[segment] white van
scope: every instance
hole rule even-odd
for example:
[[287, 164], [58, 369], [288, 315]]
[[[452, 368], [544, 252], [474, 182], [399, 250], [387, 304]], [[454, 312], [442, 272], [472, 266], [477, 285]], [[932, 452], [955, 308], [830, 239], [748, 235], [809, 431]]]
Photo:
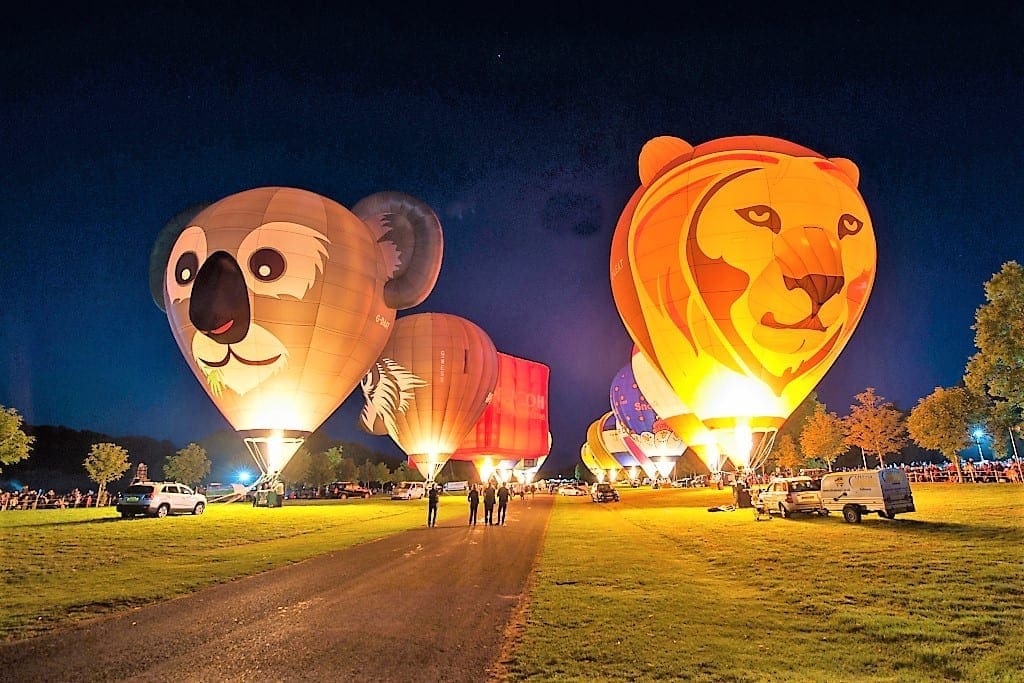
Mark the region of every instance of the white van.
[[396, 484], [392, 492], [391, 500], [407, 500], [422, 499], [425, 495], [425, 486], [424, 482], [403, 481]]
[[851, 523], [859, 523], [863, 514], [875, 512], [881, 517], [893, 519], [897, 514], [916, 511], [909, 480], [901, 469], [886, 468], [875, 470], [861, 470], [846, 472], [836, 472], [825, 474], [821, 480], [820, 498], [822, 507], [831, 512], [841, 511], [846, 522]]

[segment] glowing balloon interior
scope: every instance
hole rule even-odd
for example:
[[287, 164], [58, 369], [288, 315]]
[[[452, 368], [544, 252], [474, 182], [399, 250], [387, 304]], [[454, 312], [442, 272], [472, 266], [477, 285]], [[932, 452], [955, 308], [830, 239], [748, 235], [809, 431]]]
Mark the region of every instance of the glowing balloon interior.
[[439, 313], [423, 313], [400, 318], [394, 325], [392, 335], [361, 384], [365, 401], [359, 424], [370, 433], [390, 435], [428, 481], [432, 481], [478, 420], [490, 401], [497, 381], [498, 357], [491, 338], [480, 328], [462, 317]]
[[[865, 308], [875, 278], [876, 248], [870, 216], [858, 190], [859, 172], [851, 160], [825, 157], [809, 149], [777, 138], [750, 136], [718, 139], [694, 147], [675, 137], [654, 138], [644, 146], [639, 159], [641, 186], [626, 205], [614, 232], [609, 275], [616, 306], [631, 338], [684, 405], [712, 433], [719, 448], [739, 466], [746, 466], [757, 436], [774, 432], [817, 384], [849, 340]], [[689, 444], [689, 438], [681, 428], [675, 432]]]
[[376, 358], [387, 339], [397, 309], [418, 305], [433, 288], [440, 267], [442, 244], [440, 224], [432, 211], [420, 201], [399, 193], [380, 193], [363, 200], [351, 211], [329, 199], [299, 188], [265, 187], [234, 194], [205, 207], [195, 207], [170, 220], [158, 238], [150, 258], [150, 286], [156, 303], [166, 312], [172, 333], [189, 367], [228, 422], [241, 433], [265, 475], [276, 476], [308, 434], [315, 430], [344, 400]]

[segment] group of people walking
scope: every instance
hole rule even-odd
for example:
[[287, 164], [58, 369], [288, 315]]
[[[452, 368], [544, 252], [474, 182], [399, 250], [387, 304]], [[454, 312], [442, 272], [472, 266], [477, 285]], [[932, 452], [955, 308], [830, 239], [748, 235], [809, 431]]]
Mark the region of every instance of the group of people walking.
[[[469, 525], [474, 527], [477, 523], [479, 506], [482, 500], [484, 507], [484, 525], [505, 525], [508, 502], [512, 494], [503, 482], [496, 489], [489, 481], [481, 493], [476, 484], [471, 484], [467, 497], [469, 508]], [[427, 496], [428, 500], [428, 527], [436, 526], [436, 522], [440, 491], [440, 487], [435, 484], [429, 488]], [[495, 507], [497, 507], [497, 515], [495, 518]]]

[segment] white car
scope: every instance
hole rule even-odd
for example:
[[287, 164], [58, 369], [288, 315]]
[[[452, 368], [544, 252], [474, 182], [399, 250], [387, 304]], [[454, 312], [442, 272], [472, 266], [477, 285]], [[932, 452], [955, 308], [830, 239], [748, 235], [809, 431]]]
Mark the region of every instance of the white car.
[[558, 487], [557, 494], [561, 496], [582, 496], [587, 494], [579, 488], [575, 486], [564, 485]]
[[116, 508], [123, 518], [129, 518], [139, 514], [161, 517], [177, 513], [199, 515], [204, 512], [207, 502], [206, 495], [194, 491], [187, 485], [177, 482], [135, 482], [118, 497]]
[[425, 496], [426, 491], [424, 482], [418, 482], [404, 481], [397, 484], [392, 491], [391, 500], [410, 500], [421, 499]]

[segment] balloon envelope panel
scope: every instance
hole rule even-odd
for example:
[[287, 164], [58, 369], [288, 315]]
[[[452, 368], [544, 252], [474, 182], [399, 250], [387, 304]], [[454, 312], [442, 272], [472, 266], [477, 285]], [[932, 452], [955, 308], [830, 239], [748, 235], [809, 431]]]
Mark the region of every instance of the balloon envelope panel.
[[452, 457], [456, 459], [468, 459], [482, 455], [521, 458], [545, 456], [550, 449], [548, 415], [548, 386], [549, 368], [544, 364], [498, 352], [498, 379], [491, 401]]

